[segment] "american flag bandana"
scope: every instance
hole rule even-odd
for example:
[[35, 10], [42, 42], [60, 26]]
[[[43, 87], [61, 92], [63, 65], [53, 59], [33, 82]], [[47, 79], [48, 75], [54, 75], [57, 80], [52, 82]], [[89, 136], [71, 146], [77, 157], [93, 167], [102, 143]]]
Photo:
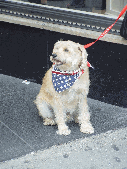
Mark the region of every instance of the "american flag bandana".
[[84, 72], [83, 70], [81, 71], [80, 69], [72, 72], [63, 71], [65, 72], [59, 70], [55, 65], [53, 65], [52, 74], [52, 80], [55, 91], [57, 91], [59, 93], [63, 92], [65, 90], [70, 88], [80, 77]]

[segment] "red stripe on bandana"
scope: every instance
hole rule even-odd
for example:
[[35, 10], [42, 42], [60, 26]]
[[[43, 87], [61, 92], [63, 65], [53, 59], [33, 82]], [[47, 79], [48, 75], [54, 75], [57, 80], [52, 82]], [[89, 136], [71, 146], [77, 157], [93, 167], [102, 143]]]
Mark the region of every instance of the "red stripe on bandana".
[[52, 73], [64, 75], [74, 75], [78, 73], [80, 72], [73, 73], [75, 72], [69, 73], [65, 73], [54, 71], [52, 71]]

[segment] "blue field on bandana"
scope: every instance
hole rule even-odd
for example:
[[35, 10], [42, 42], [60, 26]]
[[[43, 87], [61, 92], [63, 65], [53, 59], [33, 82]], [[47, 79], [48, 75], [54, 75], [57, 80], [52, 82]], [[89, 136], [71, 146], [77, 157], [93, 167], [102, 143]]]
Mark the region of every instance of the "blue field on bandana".
[[80, 72], [75, 73], [77, 74], [71, 75], [73, 74], [67, 75], [63, 74], [65, 73], [62, 74], [59, 69], [54, 66], [52, 75], [52, 79], [53, 85], [56, 91], [59, 92], [59, 93], [64, 91], [65, 90], [70, 88], [75, 82], [79, 77], [80, 76]]

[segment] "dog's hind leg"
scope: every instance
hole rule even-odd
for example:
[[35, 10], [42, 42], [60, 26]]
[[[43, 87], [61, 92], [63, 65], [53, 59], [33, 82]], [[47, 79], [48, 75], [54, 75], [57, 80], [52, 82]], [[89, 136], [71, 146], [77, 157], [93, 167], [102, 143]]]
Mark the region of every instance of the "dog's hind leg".
[[56, 123], [54, 119], [50, 118], [44, 118], [43, 121], [44, 121], [43, 124], [46, 125], [55, 125]]
[[39, 114], [42, 118], [43, 116], [43, 119], [44, 123], [42, 124], [47, 125], [55, 125], [56, 124], [55, 121], [51, 107], [44, 101], [36, 100], [35, 102], [39, 111]]

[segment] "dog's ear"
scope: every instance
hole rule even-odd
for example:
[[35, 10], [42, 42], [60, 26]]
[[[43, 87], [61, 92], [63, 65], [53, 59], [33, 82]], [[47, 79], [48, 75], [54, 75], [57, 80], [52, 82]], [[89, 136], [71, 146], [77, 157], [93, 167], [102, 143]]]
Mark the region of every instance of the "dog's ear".
[[63, 41], [65, 40], [61, 38], [59, 41], [58, 39], [56, 43], [59, 42]]
[[85, 69], [87, 65], [87, 58], [88, 54], [87, 54], [86, 50], [83, 45], [80, 45], [78, 48], [78, 50], [80, 50], [82, 58], [81, 64], [80, 68], [83, 69]]
[[63, 41], [65, 40], [61, 38], [59, 41]]

